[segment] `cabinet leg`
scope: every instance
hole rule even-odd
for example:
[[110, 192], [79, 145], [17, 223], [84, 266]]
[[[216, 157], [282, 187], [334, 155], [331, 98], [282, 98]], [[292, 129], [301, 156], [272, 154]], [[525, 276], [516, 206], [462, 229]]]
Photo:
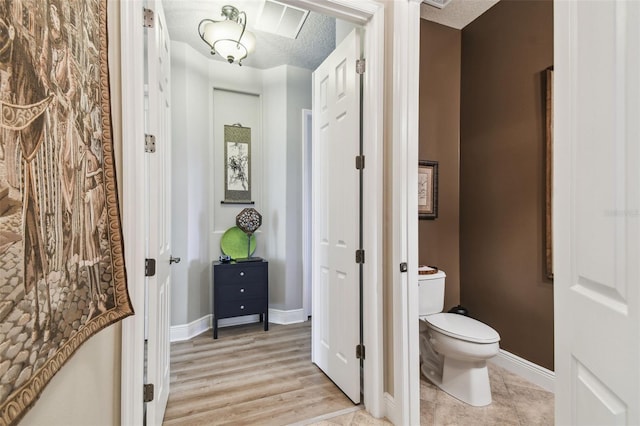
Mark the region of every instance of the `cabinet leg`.
[[[268, 331], [268, 312], [265, 312], [264, 315], [264, 331]], [[261, 316], [262, 318], [262, 315]]]
[[213, 321], [213, 339], [217, 339], [218, 326], [218, 322], [216, 318], [214, 316]]

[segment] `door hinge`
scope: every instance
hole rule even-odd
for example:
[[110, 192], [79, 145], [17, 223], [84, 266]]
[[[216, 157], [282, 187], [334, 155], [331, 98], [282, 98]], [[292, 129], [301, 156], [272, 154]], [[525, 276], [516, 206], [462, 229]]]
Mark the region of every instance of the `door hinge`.
[[362, 249], [357, 249], [355, 255], [356, 263], [360, 264], [364, 264], [365, 262], [365, 251]]
[[146, 260], [145, 258], [145, 276], [148, 277], [154, 276], [156, 273], [156, 260], [147, 258]]
[[356, 73], [359, 74], [364, 74], [366, 69], [366, 60], [364, 59], [360, 59], [356, 60]]
[[361, 170], [365, 168], [365, 157], [364, 155], [360, 155], [355, 157], [356, 168], [357, 170]]
[[143, 27], [146, 28], [153, 28], [154, 26], [154, 14], [153, 10], [147, 8], [143, 8]]
[[407, 262], [403, 262], [401, 263], [400, 264], [400, 272], [403, 273], [408, 271], [408, 266]]
[[156, 151], [156, 139], [154, 135], [149, 134], [145, 134], [145, 152], [148, 153], [155, 153]]
[[153, 401], [154, 397], [154, 385], [152, 384], [144, 384], [143, 387], [143, 402], [149, 402]]
[[360, 344], [359, 344], [357, 345], [356, 346], [356, 358], [364, 360], [365, 358], [365, 346]]

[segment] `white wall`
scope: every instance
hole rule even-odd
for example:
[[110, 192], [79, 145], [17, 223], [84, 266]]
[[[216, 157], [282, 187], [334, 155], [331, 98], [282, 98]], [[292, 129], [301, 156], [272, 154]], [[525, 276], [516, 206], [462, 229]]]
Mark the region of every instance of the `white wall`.
[[287, 67], [287, 121], [286, 125], [287, 137], [287, 169], [286, 192], [287, 229], [286, 242], [286, 275], [285, 310], [297, 309], [302, 308], [303, 279], [302, 270], [302, 215], [303, 209], [302, 202], [303, 140], [301, 116], [301, 110], [312, 108], [312, 74], [307, 70], [294, 67]]
[[[211, 183], [213, 190], [210, 242], [212, 259], [217, 259], [222, 253], [220, 246], [220, 241], [226, 230], [235, 225], [235, 217], [243, 209], [251, 206], [263, 215], [263, 183], [264, 179], [263, 168], [263, 146], [261, 108], [261, 95], [217, 88], [213, 88], [213, 95], [212, 131], [213, 137], [210, 144], [210, 150], [214, 154], [210, 160], [212, 175]], [[251, 164], [249, 175], [251, 186], [251, 199], [256, 204], [222, 204], [221, 201], [225, 199], [224, 182], [225, 177], [224, 162], [224, 126], [236, 124], [237, 122], [251, 129], [251, 144], [250, 148]], [[264, 234], [262, 226], [256, 233], [256, 249], [254, 256], [264, 257]]]
[[270, 308], [285, 309], [286, 303], [286, 246], [287, 222], [286, 199], [287, 167], [286, 94], [287, 66], [281, 66], [263, 71], [265, 145], [269, 148], [265, 150], [265, 165], [268, 170], [265, 174], [265, 211], [263, 217], [263, 225], [267, 234], [266, 249], [265, 257], [269, 260]]
[[181, 257], [181, 262], [172, 266], [171, 324], [186, 324], [210, 313], [210, 285], [209, 272], [210, 248], [207, 240], [200, 237], [209, 229], [209, 202], [210, 194], [208, 165], [210, 138], [209, 131], [211, 111], [210, 95], [206, 89], [209, 83], [209, 74], [207, 61], [201, 55], [182, 44], [172, 44], [172, 136], [173, 140], [172, 149], [173, 172], [172, 177], [172, 256]]
[[[241, 210], [250, 205], [224, 205], [220, 203], [224, 198], [224, 125], [240, 122], [243, 126], [250, 127], [252, 136], [250, 179], [251, 177], [253, 207], [262, 214], [263, 187], [264, 183], [262, 121], [262, 74], [259, 70], [245, 66], [241, 67], [223, 62], [208, 60], [198, 54], [208, 65], [208, 83], [200, 89], [211, 96], [210, 101], [214, 108], [208, 119], [209, 149], [208, 161], [209, 171], [208, 181], [210, 190], [213, 195], [209, 206], [210, 226], [208, 230], [211, 260], [216, 260], [221, 255], [220, 240], [225, 231], [235, 225], [235, 217]], [[255, 256], [265, 257], [264, 250], [264, 224], [256, 233], [257, 246]]]
[[173, 238], [174, 256], [182, 257], [182, 262], [174, 266], [173, 273], [171, 325], [185, 325], [211, 313], [211, 262], [221, 254], [219, 242], [225, 230], [235, 225], [235, 216], [246, 205], [223, 205], [219, 202], [224, 199], [224, 165], [223, 125], [238, 122], [252, 129], [252, 198], [256, 209], [263, 215], [263, 224], [257, 233], [258, 247], [255, 254], [269, 260], [270, 307], [283, 310], [302, 309], [302, 205], [301, 196], [302, 144], [300, 116], [302, 108], [311, 108], [311, 71], [283, 65], [266, 71], [207, 59], [184, 43], [172, 41], [173, 161]]
[[120, 377], [121, 325], [119, 323], [109, 327], [86, 341], [50, 381], [34, 405], [26, 414], [19, 424], [23, 426], [61, 425], [69, 426], [104, 425], [104, 426], [120, 424]]

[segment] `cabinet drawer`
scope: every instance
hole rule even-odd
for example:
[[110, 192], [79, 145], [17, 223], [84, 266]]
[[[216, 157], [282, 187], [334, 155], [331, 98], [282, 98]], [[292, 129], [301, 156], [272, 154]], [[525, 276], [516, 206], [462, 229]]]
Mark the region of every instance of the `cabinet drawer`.
[[265, 285], [260, 282], [253, 282], [229, 284], [229, 283], [224, 282], [216, 287], [216, 296], [221, 300], [241, 300], [261, 298], [265, 297]]
[[266, 313], [266, 303], [265, 299], [248, 299], [250, 300], [228, 301], [218, 303], [218, 312], [214, 313], [217, 318], [222, 318], [254, 314], [262, 313]]
[[214, 285], [227, 284], [234, 284], [254, 282], [262, 282], [265, 277], [264, 268], [262, 265], [250, 266], [246, 267], [237, 265], [233, 265], [233, 267], [217, 267], [215, 271], [214, 278], [215, 280]]

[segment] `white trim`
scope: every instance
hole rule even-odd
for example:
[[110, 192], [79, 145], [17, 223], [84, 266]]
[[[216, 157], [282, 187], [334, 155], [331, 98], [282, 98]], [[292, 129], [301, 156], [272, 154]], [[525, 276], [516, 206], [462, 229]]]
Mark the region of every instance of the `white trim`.
[[354, 23], [361, 25], [366, 24], [372, 16], [379, 12], [381, 7], [376, 1], [368, 0], [357, 1], [349, 0], [279, 0], [285, 3], [305, 9], [328, 15]]
[[488, 362], [490, 362], [512, 373], [517, 375], [546, 390], [553, 393], [555, 389], [555, 374], [554, 372], [511, 353], [500, 348], [499, 354]]
[[363, 303], [363, 342], [367, 350], [367, 359], [363, 366], [364, 388], [363, 402], [367, 411], [375, 418], [385, 417], [384, 389], [383, 302], [383, 262], [384, 252], [383, 239], [385, 230], [383, 201], [384, 175], [384, 123], [385, 45], [385, 8], [379, 5], [373, 12], [364, 32], [364, 53], [367, 63], [367, 70], [364, 75], [363, 90], [363, 123], [364, 153], [366, 160], [366, 166], [363, 173], [365, 182], [363, 193], [364, 211], [368, 212], [363, 218], [364, 248], [368, 258], [373, 260], [364, 264], [363, 271], [363, 279], [364, 285], [362, 297]]
[[401, 414], [394, 398], [389, 393], [385, 392], [384, 395], [384, 401], [386, 409], [387, 416], [385, 417], [395, 425], [400, 425], [402, 424], [400, 416]]
[[[392, 321], [393, 325], [394, 371], [393, 396], [395, 403], [396, 412], [387, 412], [387, 417], [396, 419], [396, 424], [419, 424], [420, 412], [418, 323], [417, 270], [418, 256], [417, 179], [419, 84], [420, 2], [416, 0], [393, 1], [393, 64], [392, 131], [391, 200], [392, 204], [391, 221], [393, 228], [391, 257], [389, 266], [392, 271], [393, 300]], [[402, 273], [399, 266], [403, 262], [407, 262], [408, 272]]]
[[[188, 340], [211, 329], [213, 316], [208, 314], [187, 324], [174, 325], [170, 327], [170, 342], [176, 342]], [[281, 310], [269, 308], [268, 313], [269, 319], [269, 323], [286, 325], [303, 322], [306, 320], [303, 309], [289, 310]], [[218, 320], [218, 327], [220, 328], [253, 323], [258, 323], [260, 320], [258, 315], [246, 315], [242, 316], [222, 319]]]
[[139, 200], [144, 199], [144, 152], [141, 148], [144, 137], [144, 55], [142, 17], [142, 8], [139, 2], [120, 2], [121, 32], [122, 130], [122, 182], [118, 182], [122, 187], [123, 200], [122, 205], [122, 223], [125, 247], [125, 260], [129, 293], [135, 315], [122, 321], [121, 386], [121, 424], [125, 426], [143, 424], [143, 405], [141, 395], [143, 384], [144, 362], [144, 289], [145, 225], [144, 209], [139, 207]]
[[282, 310], [269, 308], [269, 322], [276, 324], [283, 324], [283, 325], [303, 322], [306, 320], [306, 316], [304, 314], [304, 309], [286, 310]]
[[418, 218], [416, 213], [418, 209], [418, 165], [416, 160], [419, 156], [419, 92], [420, 70], [420, 47], [420, 0], [408, 0], [408, 35], [406, 49], [408, 56], [405, 63], [406, 68], [407, 92], [403, 96], [408, 104], [407, 109], [407, 184], [403, 188], [407, 194], [407, 235], [409, 271], [407, 295], [408, 303], [405, 320], [407, 321], [409, 334], [408, 345], [408, 364], [405, 368], [409, 375], [409, 392], [407, 396], [409, 413], [408, 419], [410, 424], [420, 424], [420, 380], [419, 357], [419, 322], [415, 320], [419, 317], [417, 271], [418, 261]]
[[176, 342], [188, 340], [212, 328], [212, 315], [208, 314], [187, 324], [175, 325], [170, 327], [170, 342]]

